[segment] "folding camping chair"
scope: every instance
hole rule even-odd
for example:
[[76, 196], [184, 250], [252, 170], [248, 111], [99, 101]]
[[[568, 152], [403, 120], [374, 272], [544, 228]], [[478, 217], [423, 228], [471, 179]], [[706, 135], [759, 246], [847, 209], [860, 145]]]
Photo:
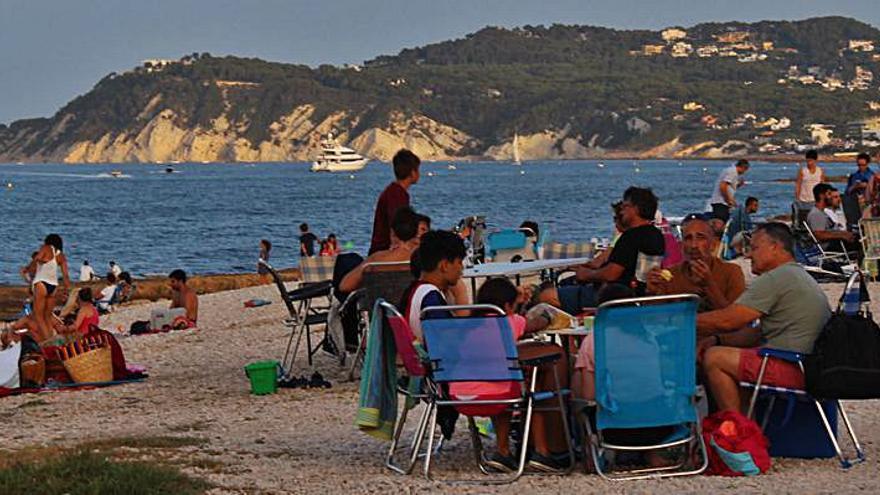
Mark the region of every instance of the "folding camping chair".
[[[880, 263], [880, 233], [880, 218], [872, 218], [870, 219], [861, 219], [858, 223], [860, 235], [864, 256], [863, 260], [866, 267], [870, 263]], [[868, 270], [876, 279], [878, 270], [876, 268], [873, 270]]]
[[326, 325], [328, 304], [312, 304], [317, 300], [329, 300], [332, 290], [331, 280], [318, 281], [314, 279], [323, 276], [319, 270], [312, 270], [301, 265], [303, 280], [298, 289], [288, 290], [278, 272], [267, 262], [261, 259], [259, 263], [264, 266], [273, 278], [282, 300], [288, 311], [288, 317], [283, 320], [283, 324], [291, 330], [281, 365], [285, 375], [289, 375], [293, 367], [303, 335], [305, 336], [309, 367], [313, 365], [313, 356], [325, 341], [326, 336], [313, 347], [311, 343], [311, 327], [317, 325]]
[[[391, 443], [384, 465], [398, 474], [411, 474], [420, 454], [419, 452], [427, 427], [431, 409], [430, 402], [435, 395], [431, 392], [434, 388], [423, 363], [423, 356], [415, 346], [419, 346], [407, 321], [392, 304], [380, 299], [377, 302], [381, 312], [373, 317], [382, 318], [383, 322], [392, 333], [395, 346], [395, 353], [408, 379], [405, 385], [399, 381], [397, 385], [397, 395], [405, 399], [403, 409], [395, 424]], [[408, 413], [417, 403], [423, 401], [428, 404], [420, 417], [418, 425], [409, 444], [405, 464], [399, 464], [396, 459], [397, 455], [405, 449], [398, 447], [402, 436]], [[410, 380], [417, 380], [415, 386]]]
[[[700, 474], [708, 466], [708, 459], [696, 407], [696, 311], [699, 299], [696, 295], [676, 295], [615, 300], [600, 305], [594, 321], [595, 375], [595, 434], [590, 419], [585, 420], [584, 424], [596, 472], [605, 479], [625, 480]], [[638, 452], [685, 447], [689, 448], [684, 461], [675, 466], [630, 470], [618, 474], [607, 470], [606, 451]], [[673, 432], [660, 442], [652, 444], [608, 441], [605, 436], [606, 429], [631, 430], [654, 427], [673, 427]], [[702, 457], [702, 464], [698, 466], [685, 466], [698, 450]]]
[[360, 313], [357, 351], [353, 357], [349, 368], [348, 379], [353, 380], [356, 371], [362, 362], [366, 344], [366, 332], [368, 328], [373, 308], [377, 300], [393, 301], [399, 303], [405, 290], [411, 283], [413, 279], [409, 261], [402, 262], [374, 262], [366, 264], [364, 268], [362, 282], [362, 292], [360, 292], [356, 301]]
[[544, 254], [543, 259], [560, 259], [583, 258], [592, 258], [595, 250], [594, 245], [590, 242], [582, 242], [564, 243], [553, 242], [544, 246]]
[[[428, 355], [432, 380], [436, 384], [435, 397], [429, 405], [428, 445], [425, 454], [424, 473], [427, 480], [432, 480], [430, 472], [438, 406], [453, 406], [467, 417], [477, 465], [484, 474], [490, 474], [489, 468], [485, 465], [481, 439], [473, 416], [497, 415], [497, 407], [512, 408], [520, 413], [520, 440], [517, 471], [507, 476], [468, 480], [455, 480], [451, 482], [478, 483], [510, 483], [521, 477], [527, 462], [530, 425], [536, 402], [556, 399], [557, 406], [542, 407], [541, 411], [558, 412], [562, 420], [570, 458], [574, 459], [567, 413], [564, 398], [570, 391], [559, 386], [559, 377], [554, 373], [556, 388], [553, 392], [536, 390], [538, 369], [541, 364], [553, 362], [561, 358], [561, 354], [524, 361], [519, 360], [508, 318], [500, 308], [490, 305], [461, 305], [424, 308], [421, 313], [421, 323]], [[522, 365], [532, 367], [525, 390], [515, 397], [506, 398], [465, 400], [450, 396], [445, 385], [455, 382], [525, 382]], [[483, 316], [433, 318], [439, 311], [444, 314], [458, 309], [491, 314]], [[573, 463], [561, 474], [571, 472]]]
[[493, 262], [513, 262], [536, 259], [536, 255], [534, 247], [535, 242], [533, 238], [528, 237], [524, 231], [517, 229], [508, 229], [490, 233], [487, 237], [487, 256], [491, 258]]
[[[817, 409], [819, 417], [842, 467], [846, 469], [853, 465], [853, 461], [844, 455], [822, 404], [804, 390], [763, 384], [766, 367], [770, 359], [779, 359], [796, 364], [804, 374], [804, 366], [803, 362], [805, 355], [800, 353], [768, 348], [763, 348], [758, 351], [762, 361], [755, 383], [741, 382], [739, 386], [753, 388], [753, 392], [749, 404], [747, 415], [752, 420], [755, 413], [755, 408], [759, 395], [768, 396], [769, 402], [762, 420], [762, 429], [766, 429], [768, 420], [775, 404], [777, 397], [785, 396], [792, 400], [804, 400], [813, 403]], [[849, 279], [845, 287], [838, 310], [848, 314], [853, 314], [863, 310], [860, 291], [861, 287], [855, 285], [856, 280], [862, 275], [857, 271]], [[864, 462], [865, 456], [841, 401], [833, 400], [852, 442], [856, 455], [855, 463]]]
[[847, 271], [856, 268], [848, 260], [846, 253], [832, 253], [826, 252], [817, 240], [805, 222], [800, 231], [795, 231], [795, 260], [812, 276], [820, 280], [829, 280], [844, 281], [848, 275]]

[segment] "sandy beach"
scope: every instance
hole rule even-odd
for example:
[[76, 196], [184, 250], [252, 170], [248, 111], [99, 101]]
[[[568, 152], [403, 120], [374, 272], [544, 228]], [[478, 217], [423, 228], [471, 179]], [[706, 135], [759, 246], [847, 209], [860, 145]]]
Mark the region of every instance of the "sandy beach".
[[[94, 390], [32, 394], [0, 399], [0, 416], [5, 426], [3, 455], [16, 455], [15, 451], [52, 446], [72, 446], [95, 441], [118, 441], [118, 453], [128, 458], [158, 460], [172, 463], [188, 474], [207, 480], [217, 486], [208, 493], [382, 493], [400, 489], [405, 493], [492, 493], [496, 492], [553, 493], [594, 491], [695, 492], [711, 491], [740, 492], [851, 492], [875, 489], [880, 457], [877, 440], [880, 429], [878, 401], [848, 402], [848, 410], [869, 461], [844, 472], [835, 459], [804, 460], [775, 459], [771, 473], [753, 478], [696, 477], [615, 485], [579, 471], [568, 477], [525, 476], [513, 487], [456, 487], [426, 482], [421, 476], [398, 476], [382, 467], [386, 444], [358, 432], [353, 425], [357, 401], [357, 382], [342, 383], [343, 372], [335, 360], [319, 352], [315, 367], [334, 384], [330, 390], [281, 389], [277, 395], [252, 396], [242, 366], [260, 359], [281, 359], [288, 334], [279, 321], [286, 313], [274, 286], [260, 286], [202, 295], [199, 330], [119, 339], [129, 362], [147, 366], [151, 377], [145, 382]], [[473, 467], [469, 442], [462, 423], [457, 435], [438, 460], [436, 475]], [[101, 319], [105, 329], [127, 328], [133, 320], [146, 319], [152, 307], [167, 305], [167, 300], [153, 302], [137, 301]], [[138, 437], [171, 437], [183, 439], [178, 446], [159, 449], [138, 446]], [[244, 308], [243, 301], [262, 297], [274, 303], [260, 308]], [[831, 301], [836, 301], [842, 285], [824, 285]], [[880, 304], [874, 302], [873, 310], [880, 313]]]

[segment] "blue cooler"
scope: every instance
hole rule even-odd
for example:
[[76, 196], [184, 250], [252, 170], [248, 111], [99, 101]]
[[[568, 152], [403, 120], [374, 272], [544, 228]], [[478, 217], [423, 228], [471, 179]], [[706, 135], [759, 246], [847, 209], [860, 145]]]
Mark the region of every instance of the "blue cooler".
[[[826, 458], [835, 457], [836, 453], [822, 422], [814, 403], [805, 397], [777, 395], [764, 432], [770, 443], [769, 452], [772, 457], [813, 458]], [[837, 410], [835, 401], [820, 401], [835, 437], [837, 437]], [[755, 421], [761, 425], [771, 397], [765, 396], [758, 399], [755, 409]]]

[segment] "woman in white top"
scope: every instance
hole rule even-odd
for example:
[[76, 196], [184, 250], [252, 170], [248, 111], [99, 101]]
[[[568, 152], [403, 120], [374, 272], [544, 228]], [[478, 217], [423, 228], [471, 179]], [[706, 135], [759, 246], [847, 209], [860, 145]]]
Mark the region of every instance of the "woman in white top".
[[806, 167], [799, 168], [795, 186], [795, 199], [799, 209], [810, 209], [815, 202], [813, 194], [813, 188], [817, 185], [826, 181], [824, 170], [817, 164], [818, 155], [815, 150], [811, 150], [806, 153]]
[[63, 253], [63, 242], [59, 234], [50, 234], [45, 239], [43, 244], [32, 261], [35, 266], [34, 276], [32, 280], [32, 289], [34, 297], [34, 314], [37, 324], [39, 335], [32, 336], [40, 344], [54, 335], [52, 321], [54, 317], [53, 310], [55, 305], [56, 289], [58, 285], [58, 268], [60, 267], [63, 275], [64, 293], [71, 287], [66, 258]]

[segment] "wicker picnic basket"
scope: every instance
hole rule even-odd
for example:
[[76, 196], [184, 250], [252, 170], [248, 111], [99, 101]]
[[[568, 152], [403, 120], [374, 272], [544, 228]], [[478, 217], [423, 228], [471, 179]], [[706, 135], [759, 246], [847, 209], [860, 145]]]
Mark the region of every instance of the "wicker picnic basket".
[[111, 381], [113, 377], [112, 359], [109, 341], [105, 336], [96, 338], [84, 338], [59, 348], [58, 354], [72, 380], [76, 383], [90, 383]]

